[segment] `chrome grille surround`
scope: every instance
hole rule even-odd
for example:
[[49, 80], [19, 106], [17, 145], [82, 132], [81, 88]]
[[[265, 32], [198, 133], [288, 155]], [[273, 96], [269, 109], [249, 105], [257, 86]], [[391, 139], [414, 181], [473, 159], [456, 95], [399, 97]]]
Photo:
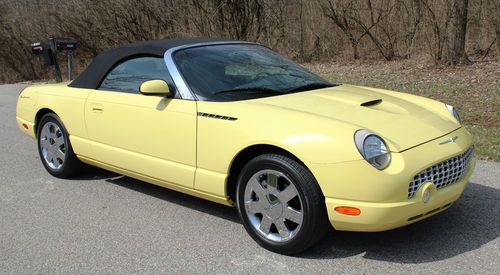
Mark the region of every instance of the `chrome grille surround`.
[[468, 168], [474, 153], [473, 147], [470, 148], [461, 154], [436, 164], [422, 171], [413, 177], [409, 184], [408, 195], [409, 199], [413, 197], [421, 185], [427, 182], [433, 182], [437, 189], [439, 189], [459, 181], [465, 174]]

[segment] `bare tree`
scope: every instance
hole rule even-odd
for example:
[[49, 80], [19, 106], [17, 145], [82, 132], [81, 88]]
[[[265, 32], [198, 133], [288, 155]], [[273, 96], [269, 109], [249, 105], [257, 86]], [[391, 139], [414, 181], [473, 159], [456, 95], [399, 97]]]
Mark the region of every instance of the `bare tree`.
[[406, 57], [410, 57], [411, 53], [415, 50], [414, 49], [416, 42], [417, 32], [420, 26], [422, 19], [422, 0], [412, 0], [411, 2], [412, 4], [408, 10], [412, 11], [407, 13], [411, 13], [410, 20], [411, 21], [409, 29], [407, 36], [406, 41], [408, 45], [406, 56]]
[[492, 0], [492, 1], [495, 6], [495, 10], [497, 11], [493, 14], [496, 14], [495, 18], [496, 24], [495, 30], [496, 34], [496, 58], [499, 62], [500, 60], [500, 2], [497, 0]]
[[468, 62], [468, 59], [465, 50], [466, 34], [467, 26], [468, 4], [468, 0], [450, 0], [450, 17], [448, 18], [447, 31], [446, 48], [444, 46], [443, 61], [448, 64], [454, 64]]
[[222, 37], [261, 42], [299, 61], [341, 59], [346, 58], [342, 53], [349, 52], [349, 58], [383, 58], [387, 60], [399, 58], [420, 58], [422, 54], [429, 55], [437, 62], [445, 61], [450, 64], [470, 60], [484, 59], [494, 55], [500, 60], [500, 0], [290, 0], [67, 0], [0, 0], [0, 45], [3, 49], [0, 55], [0, 81], [18, 81], [52, 76], [43, 68], [41, 59], [33, 57], [30, 52], [29, 43], [51, 37], [70, 37], [78, 40], [76, 71], [83, 69], [95, 55], [110, 47], [141, 40], [191, 36]]
[[359, 59], [359, 55], [358, 46], [361, 39], [368, 33], [360, 27], [353, 19], [356, 8], [354, 5], [356, 1], [341, 1], [329, 0], [324, 4], [323, 9], [324, 15], [328, 18], [332, 20], [335, 25], [340, 29], [350, 42], [352, 48], [353, 54], [353, 59]]
[[378, 6], [374, 6], [373, 0], [366, 0], [366, 7], [365, 9], [368, 16], [364, 14], [360, 14], [359, 9], [355, 17], [351, 17], [352, 20], [357, 23], [370, 39], [376, 47], [379, 53], [387, 60], [391, 60], [398, 56], [397, 52], [397, 42], [398, 36], [388, 19], [393, 11], [401, 2], [397, 1], [390, 3], [393, 1], [380, 1]]

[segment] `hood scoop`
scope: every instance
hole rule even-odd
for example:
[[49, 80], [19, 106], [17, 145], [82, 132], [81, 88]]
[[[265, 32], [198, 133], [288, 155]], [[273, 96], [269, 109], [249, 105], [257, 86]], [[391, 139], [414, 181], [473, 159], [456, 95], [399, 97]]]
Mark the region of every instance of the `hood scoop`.
[[376, 100], [372, 100], [365, 102], [361, 103], [360, 106], [367, 107], [371, 107], [379, 104], [382, 103], [382, 99], [374, 99]]
[[360, 106], [369, 108], [370, 109], [398, 115], [403, 114], [408, 114], [408, 110], [398, 105], [388, 101], [384, 101], [381, 99], [375, 99], [377, 100], [372, 100], [361, 103]]

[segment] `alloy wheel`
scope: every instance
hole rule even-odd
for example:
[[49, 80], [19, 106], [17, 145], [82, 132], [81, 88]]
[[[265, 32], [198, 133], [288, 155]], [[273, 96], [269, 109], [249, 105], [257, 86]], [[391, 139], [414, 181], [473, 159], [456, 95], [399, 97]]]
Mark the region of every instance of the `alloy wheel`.
[[42, 131], [41, 129], [39, 140], [41, 152], [45, 162], [51, 169], [55, 170], [59, 170], [63, 166], [65, 159], [67, 149], [66, 144], [61, 128], [56, 124], [52, 122], [48, 122], [43, 125]]
[[245, 188], [244, 199], [244, 207], [253, 228], [262, 236], [272, 241], [279, 242], [284, 242], [293, 238], [300, 229], [303, 221], [303, 209], [302, 202], [296, 187], [289, 177], [279, 171], [273, 170], [261, 170], [253, 175], [248, 182]]

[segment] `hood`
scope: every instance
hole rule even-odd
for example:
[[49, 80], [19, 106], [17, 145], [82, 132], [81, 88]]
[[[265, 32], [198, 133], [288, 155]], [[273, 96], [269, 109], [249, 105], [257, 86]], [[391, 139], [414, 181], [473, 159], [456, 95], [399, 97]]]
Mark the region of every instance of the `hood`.
[[422, 102], [416, 103], [414, 99], [419, 98], [412, 95], [354, 86], [346, 85], [341, 85], [335, 87], [280, 96], [261, 98], [253, 102], [260, 104], [264, 104], [343, 122], [353, 125], [362, 129], [367, 129], [383, 137], [389, 145], [391, 151], [399, 152], [445, 135], [461, 127], [460, 125], [449, 116], [431, 109], [437, 106], [430, 103], [427, 109]]

